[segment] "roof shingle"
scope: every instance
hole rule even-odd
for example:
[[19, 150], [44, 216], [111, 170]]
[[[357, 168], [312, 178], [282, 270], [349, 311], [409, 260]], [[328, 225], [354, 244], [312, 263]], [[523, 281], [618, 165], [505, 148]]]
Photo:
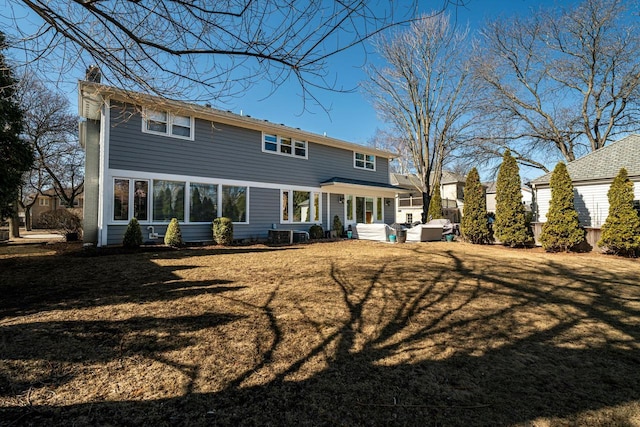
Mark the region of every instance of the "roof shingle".
[[[629, 176], [640, 176], [640, 135], [634, 134], [612, 143], [598, 150], [588, 154], [567, 164], [567, 170], [573, 182], [607, 179], [613, 179], [619, 172], [622, 167], [626, 168]], [[532, 184], [547, 184], [550, 182], [551, 172], [531, 181]]]

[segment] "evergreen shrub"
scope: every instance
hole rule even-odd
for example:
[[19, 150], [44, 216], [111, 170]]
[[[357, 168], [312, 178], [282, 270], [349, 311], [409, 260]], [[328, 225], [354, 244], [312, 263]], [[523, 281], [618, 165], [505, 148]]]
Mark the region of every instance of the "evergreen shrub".
[[554, 169], [550, 180], [551, 194], [550, 206], [547, 215], [547, 221], [542, 227], [542, 232], [540, 236], [540, 240], [543, 248], [548, 252], [569, 251], [584, 242], [585, 232], [580, 226], [577, 212], [574, 206], [574, 201], [573, 186], [568, 172], [566, 166], [563, 162], [559, 162]]
[[533, 241], [532, 233], [526, 222], [525, 210], [522, 202], [521, 183], [518, 166], [514, 157], [512, 157], [509, 150], [505, 150], [503, 157], [503, 161], [499, 169], [496, 186], [496, 217], [493, 227], [495, 238], [505, 245], [513, 247], [526, 245]]
[[438, 219], [444, 217], [443, 212], [442, 200], [441, 197], [440, 184], [436, 183], [434, 186], [434, 191], [430, 201], [428, 212], [428, 219]]
[[606, 252], [629, 256], [637, 256], [640, 251], [640, 218], [636, 210], [633, 205], [634, 193], [634, 185], [628, 178], [627, 170], [623, 167], [612, 183], [608, 192], [609, 210], [608, 216], [602, 228], [602, 234], [598, 245], [604, 248]]
[[315, 224], [309, 228], [309, 233], [310, 239], [320, 239], [324, 238], [324, 231], [322, 227], [322, 226]]
[[463, 216], [461, 222], [461, 231], [464, 238], [470, 242], [476, 244], [485, 244], [489, 242], [490, 235], [488, 223], [485, 191], [480, 182], [480, 178], [477, 169], [473, 168], [467, 176], [464, 188], [464, 199]]
[[142, 245], [143, 241], [142, 232], [139, 223], [135, 217], [130, 220], [124, 235], [122, 245], [126, 248], [136, 248]]
[[227, 217], [221, 217], [214, 219], [212, 227], [214, 240], [215, 240], [217, 244], [227, 246], [232, 244], [233, 238], [233, 223], [231, 219]]
[[164, 241], [165, 245], [173, 247], [180, 247], [184, 245], [180, 228], [179, 223], [177, 218], [172, 218], [168, 226], [164, 237]]

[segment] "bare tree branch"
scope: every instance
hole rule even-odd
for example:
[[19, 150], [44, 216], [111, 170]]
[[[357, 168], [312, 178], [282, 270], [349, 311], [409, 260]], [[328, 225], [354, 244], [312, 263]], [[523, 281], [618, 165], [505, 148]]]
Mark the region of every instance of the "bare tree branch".
[[[571, 161], [588, 151], [595, 151], [622, 134], [640, 129], [639, 119], [640, 62], [636, 59], [640, 46], [640, 29], [636, 20], [629, 19], [630, 3], [619, 0], [584, 0], [581, 4], [567, 9], [541, 9], [525, 19], [503, 19], [489, 23], [482, 33], [482, 39], [477, 45], [474, 61], [477, 81], [483, 88], [480, 109], [492, 126], [486, 135], [498, 145], [480, 144], [487, 153], [495, 152], [496, 148], [507, 147], [522, 156], [517, 160], [522, 164], [547, 170], [543, 165], [549, 156]], [[510, 134], [496, 134], [495, 129], [510, 127]]]
[[[4, 14], [14, 20], [13, 44], [23, 49], [27, 61], [38, 61], [38, 65], [46, 67], [50, 60], [63, 59], [68, 67], [96, 64], [103, 70], [106, 82], [128, 89], [138, 90], [186, 100], [218, 99], [244, 93], [258, 81], [269, 81], [275, 88], [292, 78], [302, 86], [304, 101], [318, 101], [311, 91], [316, 88], [340, 91], [344, 89], [331, 81], [328, 60], [346, 50], [359, 45], [373, 36], [391, 27], [406, 25], [416, 20], [417, 1], [401, 4], [392, 0], [381, 0], [375, 3], [362, 0], [311, 0], [304, 2], [289, 0], [225, 0], [216, 2], [173, 0], [158, 2], [143, 2], [123, 0], [104, 1], [70, 0], [55, 2], [43, 0], [8, 0], [9, 9]], [[42, 20], [41, 26], [34, 31], [20, 31], [22, 16], [16, 13], [20, 4], [26, 6]], [[431, 0], [436, 13], [443, 11], [451, 0]]]

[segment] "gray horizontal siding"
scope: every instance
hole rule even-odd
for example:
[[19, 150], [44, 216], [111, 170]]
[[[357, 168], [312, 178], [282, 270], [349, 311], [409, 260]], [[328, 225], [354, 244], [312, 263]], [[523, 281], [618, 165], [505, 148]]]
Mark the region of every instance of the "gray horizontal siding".
[[[213, 240], [212, 228], [211, 224], [181, 224], [180, 229], [184, 242], [205, 242]], [[121, 245], [127, 225], [108, 225], [108, 245]], [[165, 234], [168, 224], [161, 225], [157, 225], [153, 225], [155, 232], [162, 236]], [[149, 241], [147, 225], [141, 225], [143, 240], [145, 242]], [[163, 236], [154, 241], [163, 245]]]
[[[249, 239], [254, 240], [267, 238], [269, 229], [275, 224], [278, 229], [308, 231], [311, 224], [280, 224], [280, 190], [250, 187], [249, 192], [249, 224], [234, 224], [234, 239]], [[194, 242], [209, 241], [213, 239], [212, 235], [211, 224], [181, 224], [180, 227], [184, 242]], [[121, 245], [127, 225], [109, 225], [108, 230], [108, 245]], [[154, 231], [164, 236], [168, 224], [154, 225]], [[142, 224], [143, 240], [147, 240], [148, 232], [146, 224]], [[159, 238], [156, 242], [163, 243], [163, 239]], [[327, 205], [323, 204], [323, 215]], [[326, 224], [323, 224], [322, 228], [326, 230]]]
[[142, 133], [142, 118], [132, 107], [128, 107], [127, 114], [123, 114], [123, 105], [112, 107], [109, 154], [109, 168], [237, 180], [276, 183], [286, 185], [317, 186], [322, 182], [336, 176], [345, 178], [388, 183], [388, 161], [384, 158], [376, 158], [376, 171], [361, 170], [353, 167], [353, 151], [308, 142], [308, 160], [262, 152], [262, 134], [257, 131], [219, 124], [199, 119], [195, 121], [195, 141]]

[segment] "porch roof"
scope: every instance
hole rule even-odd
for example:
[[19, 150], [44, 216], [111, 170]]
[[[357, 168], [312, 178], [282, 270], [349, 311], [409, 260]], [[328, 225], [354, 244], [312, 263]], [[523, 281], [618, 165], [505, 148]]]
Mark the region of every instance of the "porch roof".
[[386, 197], [395, 197], [398, 192], [399, 188], [390, 184], [377, 182], [353, 179], [338, 177], [334, 177], [319, 184], [321, 188], [325, 188], [332, 193], [350, 193], [354, 192], [359, 193], [367, 192], [382, 195]]

